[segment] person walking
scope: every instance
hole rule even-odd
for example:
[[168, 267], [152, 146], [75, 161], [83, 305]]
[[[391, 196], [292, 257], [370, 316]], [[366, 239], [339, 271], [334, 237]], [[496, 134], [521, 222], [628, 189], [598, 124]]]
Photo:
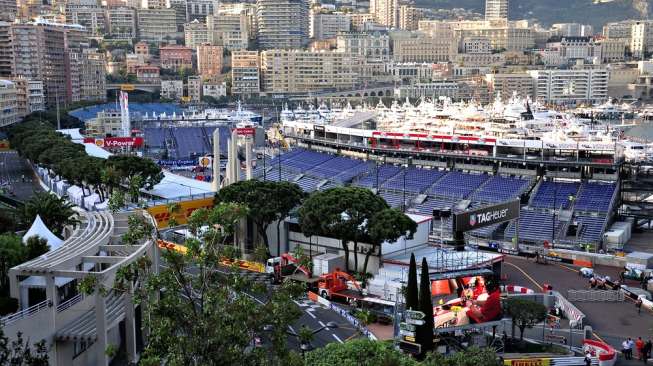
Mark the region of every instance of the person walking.
[[651, 352], [653, 348], [653, 344], [651, 340], [650, 339], [645, 343], [644, 348], [644, 363], [647, 363], [647, 361], [651, 356]]
[[586, 352], [584, 359], [585, 366], [591, 366], [591, 362], [592, 362], [590, 351]]
[[641, 298], [638, 298], [635, 303], [636, 309], [637, 307], [638, 314], [641, 314], [642, 300]]
[[635, 343], [635, 346], [637, 350], [638, 359], [641, 360], [643, 360], [643, 355], [644, 343], [640, 336]]

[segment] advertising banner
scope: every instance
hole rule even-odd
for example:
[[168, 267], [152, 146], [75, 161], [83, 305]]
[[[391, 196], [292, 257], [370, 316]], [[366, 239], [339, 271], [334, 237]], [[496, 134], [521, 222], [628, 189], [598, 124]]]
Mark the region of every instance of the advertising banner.
[[477, 209], [464, 212], [455, 215], [454, 220], [454, 227], [456, 231], [463, 232], [484, 227], [503, 222], [519, 218], [520, 208], [520, 203], [519, 198], [510, 202], [489, 206], [482, 207]]
[[[188, 219], [192, 213], [194, 211], [200, 208], [212, 208], [214, 204], [214, 198], [211, 197], [199, 199], [179, 202], [180, 209], [178, 213], [174, 214], [176, 222], [180, 225], [186, 224]], [[164, 228], [168, 227], [168, 223], [172, 214], [169, 211], [167, 205], [164, 204], [151, 207], [147, 209], [148, 213], [156, 220], [158, 228]]]

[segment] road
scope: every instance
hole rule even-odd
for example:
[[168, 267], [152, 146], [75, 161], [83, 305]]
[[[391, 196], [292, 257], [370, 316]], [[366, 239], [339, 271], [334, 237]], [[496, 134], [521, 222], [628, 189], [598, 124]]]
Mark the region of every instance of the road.
[[[574, 305], [586, 315], [586, 324], [591, 325], [596, 337], [612, 345], [617, 349], [621, 349], [621, 342], [627, 337], [637, 338], [638, 336], [651, 337], [651, 324], [653, 324], [653, 313], [643, 310], [639, 315], [632, 301], [628, 298], [623, 302], [575, 302]], [[549, 284], [557, 291], [566, 296], [569, 289], [588, 289], [588, 279], [579, 276], [576, 268], [559, 263], [537, 264], [532, 261], [519, 257], [506, 256], [503, 269], [508, 278], [507, 283], [528, 287], [539, 291], [542, 284]], [[607, 275], [614, 279], [618, 278], [619, 269], [611, 267], [597, 266], [594, 272], [604, 276]], [[636, 283], [625, 282], [629, 285], [636, 285]]]
[[21, 157], [14, 151], [2, 151], [0, 154], [0, 186], [8, 191], [10, 197], [22, 201], [28, 200], [35, 192], [42, 191], [33, 171], [25, 159]]

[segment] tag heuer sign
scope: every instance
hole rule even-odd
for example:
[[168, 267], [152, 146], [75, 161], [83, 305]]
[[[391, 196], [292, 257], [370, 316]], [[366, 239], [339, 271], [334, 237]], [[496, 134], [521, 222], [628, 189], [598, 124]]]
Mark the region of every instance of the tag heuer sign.
[[484, 207], [456, 214], [454, 218], [455, 231], [463, 232], [515, 219], [519, 218], [520, 204], [519, 198], [515, 200], [505, 203]]
[[405, 313], [405, 317], [408, 319], [413, 319], [420, 320], [425, 318], [425, 314], [424, 313], [420, 311], [406, 310]]

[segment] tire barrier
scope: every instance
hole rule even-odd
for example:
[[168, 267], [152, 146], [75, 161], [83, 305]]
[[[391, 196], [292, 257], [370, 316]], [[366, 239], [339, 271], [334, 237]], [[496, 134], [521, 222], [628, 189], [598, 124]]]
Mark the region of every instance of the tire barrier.
[[612, 366], [616, 363], [617, 357], [616, 350], [611, 346], [605, 343], [597, 341], [588, 339], [583, 339], [583, 350], [590, 353], [593, 357], [597, 357], [599, 362], [598, 363], [599, 366]]
[[511, 293], [530, 294], [534, 294], [535, 292], [534, 290], [525, 287], [513, 285], [504, 285], [506, 286], [501, 286], [501, 290], [502, 292]]

